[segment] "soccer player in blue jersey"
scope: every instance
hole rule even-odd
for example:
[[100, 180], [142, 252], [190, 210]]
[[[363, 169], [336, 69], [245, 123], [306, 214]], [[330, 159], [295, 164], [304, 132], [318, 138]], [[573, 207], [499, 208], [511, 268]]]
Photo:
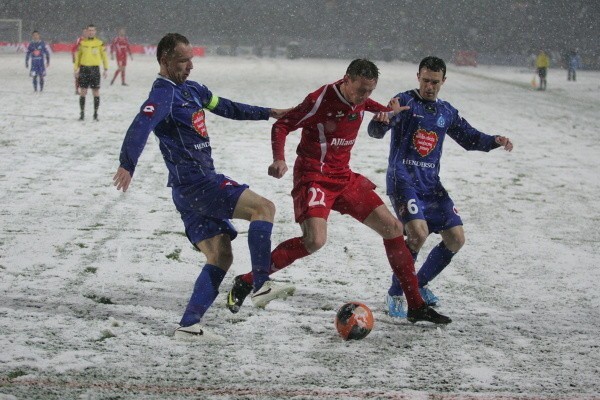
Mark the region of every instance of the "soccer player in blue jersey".
[[287, 110], [258, 107], [235, 102], [215, 95], [205, 86], [187, 79], [193, 67], [193, 49], [186, 37], [176, 33], [169, 33], [161, 39], [157, 47], [157, 57], [160, 67], [159, 75], [153, 84], [149, 97], [141, 106], [140, 111], [127, 131], [121, 150], [119, 167], [113, 179], [116, 188], [125, 192], [129, 187], [136, 165], [151, 131], [158, 137], [164, 160], [169, 171], [168, 186], [172, 187], [172, 198], [184, 224], [187, 237], [206, 257], [206, 263], [196, 281], [191, 297], [175, 334], [179, 338], [215, 339], [220, 336], [206, 330], [199, 322], [217, 296], [219, 287], [233, 260], [231, 241], [238, 235], [229, 219], [242, 219], [250, 221], [248, 237], [255, 291], [264, 291], [266, 296], [278, 296], [281, 292], [289, 293], [294, 290], [293, 286], [273, 283], [268, 277], [271, 248], [271, 237], [275, 208], [272, 202], [253, 192], [245, 185], [215, 171], [209, 134], [205, 123], [206, 111], [227, 118], [239, 120], [267, 120], [271, 117], [280, 118]]
[[[452, 200], [440, 181], [439, 175], [443, 141], [447, 134], [466, 150], [488, 151], [500, 147], [511, 152], [513, 145], [509, 138], [502, 136], [492, 136], [474, 129], [449, 103], [437, 98], [438, 94], [446, 79], [446, 65], [442, 59], [429, 56], [421, 61], [417, 75], [420, 88], [397, 94], [390, 102], [393, 113], [377, 113], [367, 128], [369, 135], [381, 139], [391, 127], [392, 131], [387, 173], [387, 192], [397, 216], [405, 226], [408, 246], [416, 260], [418, 254], [430, 232], [440, 233], [442, 240], [430, 253], [417, 274], [422, 297], [431, 306], [436, 306], [439, 300], [427, 286], [449, 263], [465, 242], [461, 219]], [[392, 284], [387, 294], [386, 301], [389, 315], [398, 318], [406, 318], [403, 293], [397, 278], [392, 277]]]
[[46, 69], [50, 63], [50, 55], [47, 47], [44, 41], [41, 40], [40, 35], [38, 31], [32, 31], [32, 40], [29, 44], [27, 50], [25, 62], [26, 68], [29, 68], [29, 62], [31, 59], [31, 64], [30, 75], [33, 80], [34, 91], [38, 93], [38, 78], [39, 80], [39, 92], [42, 92], [44, 87], [44, 78], [46, 75]]

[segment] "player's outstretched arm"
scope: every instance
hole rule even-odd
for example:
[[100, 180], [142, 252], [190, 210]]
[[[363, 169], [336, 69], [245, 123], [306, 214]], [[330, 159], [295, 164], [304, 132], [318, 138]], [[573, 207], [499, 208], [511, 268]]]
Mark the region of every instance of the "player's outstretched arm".
[[513, 148], [513, 144], [509, 138], [504, 136], [496, 136], [495, 138], [495, 142], [502, 147], [507, 151], [511, 152]]
[[118, 167], [117, 171], [113, 177], [113, 184], [117, 190], [123, 190], [123, 192], [126, 192], [132, 179], [132, 177], [129, 171], [122, 167]]
[[271, 108], [270, 111], [269, 116], [272, 118], [279, 119], [281, 118], [291, 110], [292, 108], [283, 109], [279, 109]]
[[287, 165], [285, 161], [286, 160], [275, 160], [268, 168], [268, 175], [269, 175], [278, 179], [284, 176], [288, 169]]

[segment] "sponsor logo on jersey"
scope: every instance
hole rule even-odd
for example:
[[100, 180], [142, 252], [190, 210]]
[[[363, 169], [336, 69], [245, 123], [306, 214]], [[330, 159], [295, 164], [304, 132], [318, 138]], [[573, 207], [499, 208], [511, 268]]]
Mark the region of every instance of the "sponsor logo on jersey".
[[438, 127], [443, 128], [446, 124], [445, 117], [444, 119], [443, 115], [440, 115], [436, 123]]
[[403, 164], [407, 165], [411, 165], [426, 168], [435, 168], [435, 164], [433, 163], [426, 162], [408, 159], [403, 159]]
[[428, 131], [420, 127], [415, 133], [413, 137], [413, 144], [417, 152], [423, 157], [429, 155], [435, 148], [437, 144], [438, 140], [438, 136], [436, 132], [432, 131]]
[[357, 119], [358, 117], [358, 113], [353, 113], [348, 115], [348, 119], [349, 121], [353, 121]]
[[210, 147], [210, 142], [207, 141], [207, 142], [198, 143], [193, 146], [195, 150], [200, 150], [204, 148]]
[[145, 115], [149, 117], [152, 117], [154, 114], [156, 107], [154, 104], [150, 103], [148, 103], [143, 107], [142, 112]]
[[354, 144], [356, 139], [348, 140], [349, 139], [339, 138], [333, 138], [331, 142], [331, 145], [334, 146], [350, 146]]
[[337, 111], [337, 114], [336, 112], [335, 118], [342, 118], [344, 116], [344, 112], [342, 111]]
[[207, 139], [208, 135], [207, 129], [205, 125], [205, 114], [203, 109], [196, 111], [192, 116], [192, 124], [193, 128], [203, 137]]

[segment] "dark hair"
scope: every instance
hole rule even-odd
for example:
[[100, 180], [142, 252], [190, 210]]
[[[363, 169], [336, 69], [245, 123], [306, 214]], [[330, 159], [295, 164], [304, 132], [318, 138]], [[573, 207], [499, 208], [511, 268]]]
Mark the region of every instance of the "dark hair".
[[40, 33], [36, 30], [35, 30], [31, 33], [33, 34], [38, 33], [38, 34]]
[[184, 36], [180, 34], [176, 33], [167, 33], [159, 42], [157, 48], [156, 54], [159, 64], [162, 56], [170, 56], [173, 52], [175, 48], [179, 43], [183, 43], [185, 45], [190, 45], [189, 40]]
[[419, 70], [420, 72], [422, 68], [425, 68], [435, 72], [442, 71], [445, 78], [446, 73], [446, 65], [444, 61], [440, 58], [433, 56], [426, 57], [420, 62], [418, 71]]
[[378, 79], [379, 75], [379, 71], [377, 66], [372, 62], [366, 59], [354, 59], [349, 65], [345, 73], [350, 76], [353, 80], [358, 77], [361, 77], [372, 80], [373, 79]]
[[95, 28], [97, 27], [93, 24], [88, 24], [86, 28], [86, 29], [89, 28], [93, 28], [91, 27]]

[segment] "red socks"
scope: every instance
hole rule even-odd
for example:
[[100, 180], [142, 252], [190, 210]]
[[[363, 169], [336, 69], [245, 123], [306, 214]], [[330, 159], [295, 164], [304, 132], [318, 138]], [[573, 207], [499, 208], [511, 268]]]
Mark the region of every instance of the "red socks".
[[399, 280], [404, 293], [406, 297], [409, 309], [416, 309], [421, 307], [425, 304], [418, 290], [418, 280], [415, 271], [413, 258], [406, 244], [403, 235], [393, 239], [384, 239], [383, 242], [390, 265], [395, 275]]
[[[296, 237], [283, 242], [276, 247], [271, 253], [271, 264], [269, 274], [270, 275], [288, 266], [298, 259], [308, 256], [309, 254], [303, 243], [302, 238]], [[243, 281], [249, 284], [253, 284], [253, 276], [251, 272], [241, 276]]]

